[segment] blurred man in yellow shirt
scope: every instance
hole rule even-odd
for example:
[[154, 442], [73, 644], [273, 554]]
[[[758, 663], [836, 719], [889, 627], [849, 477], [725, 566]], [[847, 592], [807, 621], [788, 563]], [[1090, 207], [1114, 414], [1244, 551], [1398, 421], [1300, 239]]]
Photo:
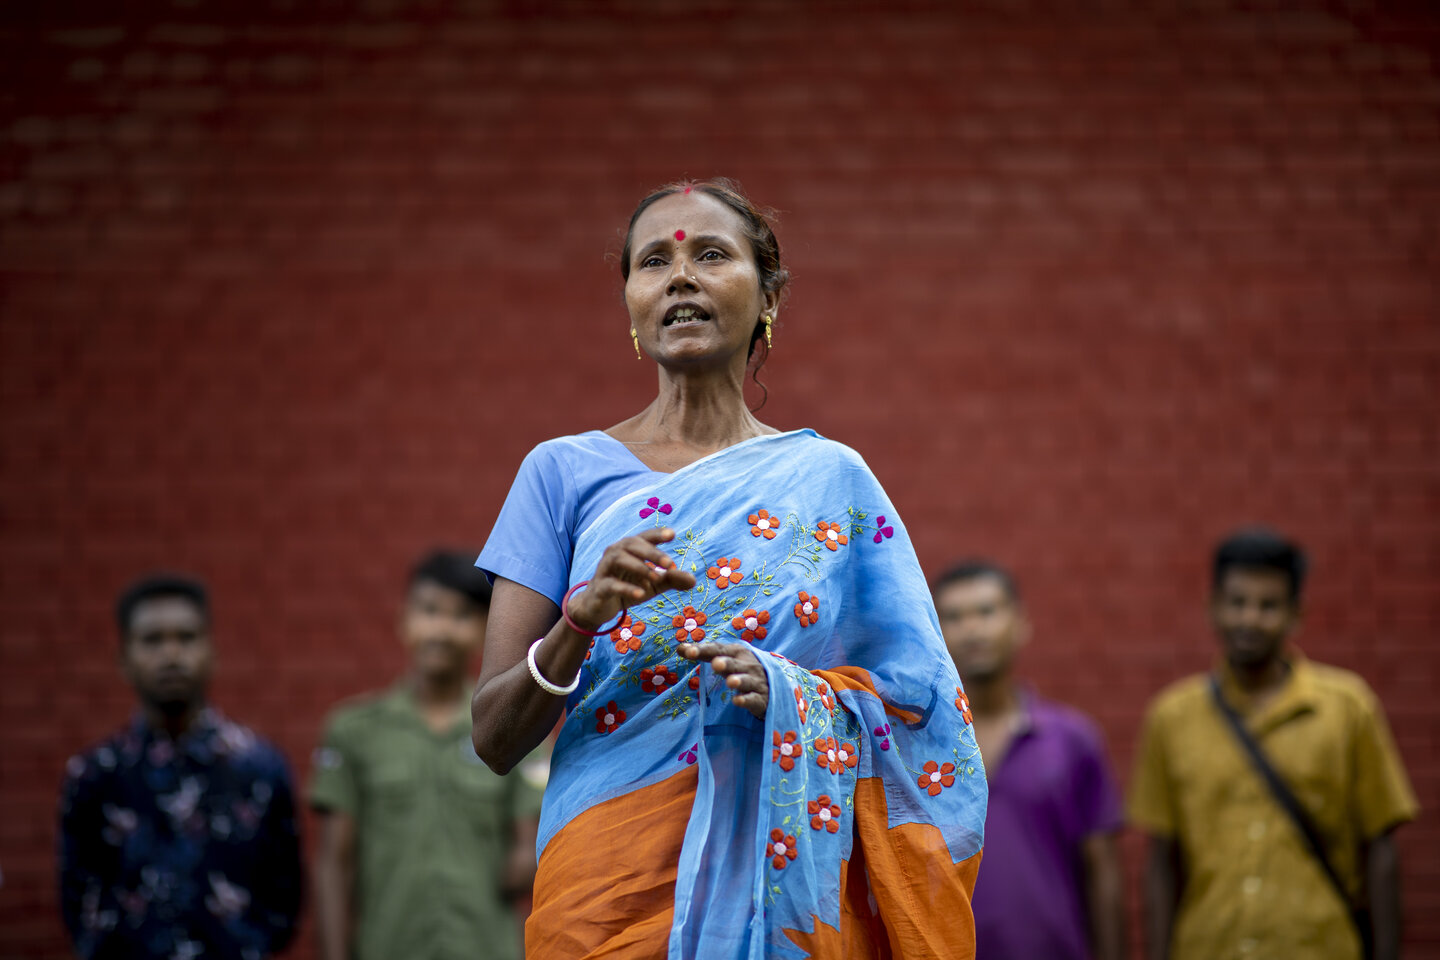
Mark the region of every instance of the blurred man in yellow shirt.
[[[1359, 960], [1363, 945], [1354, 910], [1367, 907], [1373, 923], [1374, 957], [1395, 958], [1399, 941], [1399, 878], [1391, 831], [1417, 814], [1417, 805], [1379, 704], [1363, 679], [1348, 671], [1309, 662], [1288, 642], [1299, 625], [1306, 558], [1298, 546], [1266, 530], [1240, 531], [1220, 544], [1214, 558], [1211, 617], [1224, 654], [1214, 676], [1192, 676], [1163, 691], [1151, 705], [1142, 733], [1129, 807], [1130, 822], [1151, 836], [1144, 888], [1148, 955], [1155, 960]], [[1226, 717], [1227, 705], [1308, 820], [1335, 876], [1333, 880]]]

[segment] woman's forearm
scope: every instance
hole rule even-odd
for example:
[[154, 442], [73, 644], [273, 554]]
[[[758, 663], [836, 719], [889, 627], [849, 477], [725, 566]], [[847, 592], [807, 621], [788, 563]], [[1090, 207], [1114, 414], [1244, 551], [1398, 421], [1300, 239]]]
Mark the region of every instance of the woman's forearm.
[[[500, 672], [480, 680], [471, 702], [473, 744], [479, 757], [497, 773], [504, 774], [542, 742], [561, 716], [567, 698], [543, 690], [530, 674], [525, 655], [534, 639], [522, 640], [496, 645], [497, 649], [512, 649], [520, 645], [519, 660]], [[551, 628], [536, 653], [536, 664], [542, 676], [558, 686], [566, 686], [574, 679], [584, 661], [591, 639], [572, 630], [562, 622]], [[487, 642], [487, 657], [495, 653]]]
[[[595, 635], [582, 633], [568, 624], [557, 604], [547, 596], [502, 577], [496, 579], [488, 618], [482, 673], [472, 700], [472, 740], [477, 753], [495, 772], [504, 774], [544, 739], [561, 715], [566, 697], [544, 690], [530, 674], [527, 653], [537, 637], [544, 637], [534, 656], [541, 677], [555, 686], [566, 687], [577, 677]], [[674, 561], [656, 546], [674, 539], [674, 530], [660, 527], [619, 541], [606, 549], [584, 589], [569, 608], [569, 617], [586, 630], [599, 629], [629, 605], [642, 603], [667, 590], [688, 590], [695, 585], [695, 576], [677, 568]]]

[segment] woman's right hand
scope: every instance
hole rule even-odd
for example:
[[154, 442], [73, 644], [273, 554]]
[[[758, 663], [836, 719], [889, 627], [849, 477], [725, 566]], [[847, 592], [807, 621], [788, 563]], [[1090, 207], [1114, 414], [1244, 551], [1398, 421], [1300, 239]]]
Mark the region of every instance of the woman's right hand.
[[574, 622], [592, 631], [610, 622], [622, 608], [641, 603], [670, 589], [689, 590], [697, 583], [694, 575], [680, 568], [670, 556], [656, 546], [674, 539], [676, 534], [672, 528], [658, 528], [625, 538], [606, 548], [587, 586], [573, 595], [569, 600], [568, 613]]

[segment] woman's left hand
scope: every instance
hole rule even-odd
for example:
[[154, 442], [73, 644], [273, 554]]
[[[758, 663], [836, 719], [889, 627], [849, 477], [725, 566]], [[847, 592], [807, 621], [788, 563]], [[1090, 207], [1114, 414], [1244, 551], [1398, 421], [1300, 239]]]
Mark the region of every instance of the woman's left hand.
[[769, 694], [766, 674], [754, 651], [745, 644], [731, 643], [702, 642], [678, 644], [677, 650], [681, 656], [694, 661], [709, 662], [715, 672], [725, 678], [725, 685], [731, 690], [734, 703], [750, 712], [758, 718], [763, 719], [768, 706]]

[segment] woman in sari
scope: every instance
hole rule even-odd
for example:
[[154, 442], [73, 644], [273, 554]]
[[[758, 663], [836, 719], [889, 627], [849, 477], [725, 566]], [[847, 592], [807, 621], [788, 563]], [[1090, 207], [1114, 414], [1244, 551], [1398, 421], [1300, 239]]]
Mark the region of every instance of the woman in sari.
[[742, 378], [755, 357], [767, 354], [788, 275], [768, 220], [726, 180], [668, 186], [646, 198], [632, 215], [621, 260], [632, 338], [658, 364], [659, 396], [639, 414], [607, 429], [543, 442], [526, 457], [478, 562], [495, 580], [482, 672], [472, 703], [474, 747], [489, 765], [503, 773], [537, 746], [563, 715], [542, 813], [534, 907], [525, 931], [531, 958], [972, 957], [973, 931], [969, 902], [980, 858], [987, 789], [965, 699], [904, 524], [858, 454], [807, 429], [780, 432], [758, 421], [742, 401]]

